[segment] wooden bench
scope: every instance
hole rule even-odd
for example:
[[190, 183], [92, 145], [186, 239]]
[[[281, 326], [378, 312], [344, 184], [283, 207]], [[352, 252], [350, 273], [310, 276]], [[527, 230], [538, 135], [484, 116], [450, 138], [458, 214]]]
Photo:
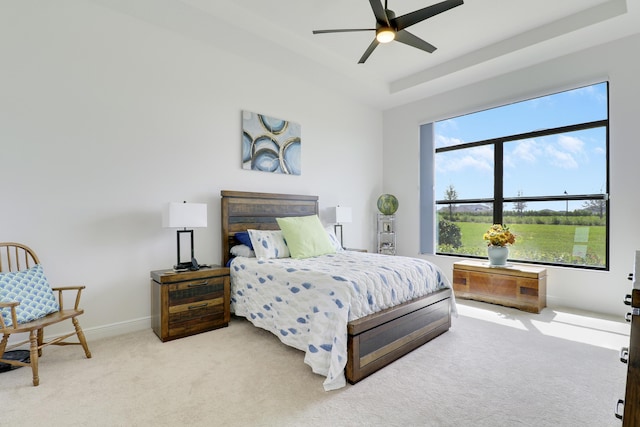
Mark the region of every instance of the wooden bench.
[[464, 260], [453, 264], [453, 285], [454, 293], [457, 298], [469, 299], [502, 305], [517, 308], [524, 311], [538, 313], [546, 306], [546, 279], [547, 273], [545, 268], [516, 264], [506, 267], [489, 267], [487, 261]]

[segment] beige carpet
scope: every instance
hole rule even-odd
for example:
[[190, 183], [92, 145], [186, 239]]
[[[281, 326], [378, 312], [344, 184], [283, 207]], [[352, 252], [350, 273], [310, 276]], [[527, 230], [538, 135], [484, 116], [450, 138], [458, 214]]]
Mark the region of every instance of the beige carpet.
[[55, 347], [47, 349], [40, 362], [40, 387], [32, 387], [30, 369], [23, 368], [0, 374], [0, 426], [10, 426], [374, 426], [621, 426], [613, 414], [617, 399], [624, 396], [626, 366], [619, 362], [619, 347], [628, 344], [628, 327], [624, 322], [594, 318], [579, 313], [547, 309], [537, 316], [504, 307], [466, 301], [458, 303], [460, 314], [450, 331], [358, 384], [331, 392], [323, 391], [321, 377], [312, 373], [303, 362], [303, 354], [280, 343], [275, 337], [241, 319], [233, 318], [230, 327], [162, 344], [150, 330], [89, 343], [94, 358], [85, 360], [79, 347]]

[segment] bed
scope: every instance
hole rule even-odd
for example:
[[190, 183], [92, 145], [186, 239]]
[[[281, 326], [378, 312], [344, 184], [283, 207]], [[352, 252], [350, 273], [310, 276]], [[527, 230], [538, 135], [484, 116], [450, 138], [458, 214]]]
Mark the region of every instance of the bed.
[[[245, 317], [255, 325], [271, 331], [284, 343], [305, 351], [305, 362], [311, 366], [313, 371], [327, 377], [324, 383], [325, 390], [338, 389], [348, 383], [354, 384], [429, 341], [447, 331], [451, 325], [451, 314], [455, 307], [452, 291], [447, 279], [435, 265], [419, 259], [348, 251], [300, 260], [289, 258], [268, 260], [239, 256], [232, 260], [231, 250], [240, 244], [235, 234], [248, 230], [279, 230], [276, 218], [313, 216], [319, 213], [318, 196], [228, 191], [221, 191], [222, 247], [223, 261], [231, 266], [231, 305], [235, 315]], [[428, 270], [434, 281], [426, 285], [422, 295], [388, 307], [389, 303], [377, 303], [366, 297], [361, 303], [345, 293], [357, 288], [368, 286], [369, 276], [388, 271], [387, 280], [394, 283], [388, 287], [394, 300], [407, 293], [402, 286], [414, 289], [418, 281], [413, 279], [414, 272], [399, 274], [396, 267], [402, 264], [416, 264], [419, 270]], [[307, 314], [296, 301], [281, 298], [282, 290], [278, 291], [278, 286], [297, 289], [312, 288], [313, 310], [325, 315]], [[338, 263], [345, 263], [355, 268], [333, 274], [333, 280], [345, 282], [349, 291], [341, 287], [329, 289], [324, 286], [337, 286], [322, 278], [321, 271], [334, 268]], [[333, 341], [326, 345], [325, 352], [309, 341], [304, 333], [297, 333], [302, 329], [329, 334]], [[329, 312], [326, 306], [348, 300], [346, 304], [339, 304], [340, 310]], [[357, 306], [362, 306], [367, 314], [353, 319]], [[285, 279], [278, 285], [278, 278], [284, 274], [293, 274]], [[367, 265], [369, 271], [357, 270], [357, 265]], [[314, 360], [321, 353], [326, 355], [324, 361]], [[297, 274], [301, 285], [293, 284]], [[325, 295], [330, 295], [328, 302], [322, 302]], [[373, 292], [362, 292], [370, 297]], [[252, 275], [261, 282], [252, 281]], [[266, 311], [269, 319], [263, 319]]]

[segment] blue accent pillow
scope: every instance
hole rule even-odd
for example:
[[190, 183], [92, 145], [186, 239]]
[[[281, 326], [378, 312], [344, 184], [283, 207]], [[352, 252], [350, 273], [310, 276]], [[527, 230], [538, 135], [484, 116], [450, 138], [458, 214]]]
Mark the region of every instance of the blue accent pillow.
[[[18, 323], [25, 323], [45, 316], [51, 313], [59, 311], [59, 305], [49, 284], [45, 276], [41, 265], [37, 264], [28, 270], [6, 273], [0, 273], [0, 302], [8, 302], [17, 301], [21, 303], [16, 308]], [[6, 326], [12, 326], [11, 310], [7, 307], [0, 311]]]
[[242, 244], [243, 244], [247, 246], [251, 249], [253, 250], [253, 246], [248, 232], [246, 231], [244, 232], [238, 232], [235, 234], [235, 238]]

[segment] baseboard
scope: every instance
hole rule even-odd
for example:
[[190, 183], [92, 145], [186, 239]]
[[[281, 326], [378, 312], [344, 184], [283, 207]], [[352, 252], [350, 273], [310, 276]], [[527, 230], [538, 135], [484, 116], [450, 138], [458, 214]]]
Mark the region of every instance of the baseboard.
[[135, 319], [123, 322], [121, 322], [90, 328], [83, 328], [86, 339], [90, 342], [90, 341], [102, 339], [147, 329], [151, 329], [151, 324], [150, 317], [145, 317], [143, 318]]
[[552, 296], [547, 295], [546, 298], [547, 307], [557, 307], [562, 305], [561, 303], [563, 302], [561, 298], [556, 298]]
[[615, 311], [604, 310], [600, 308], [586, 308], [581, 305], [572, 305], [565, 299], [561, 298], [557, 298], [547, 295], [547, 307], [552, 309], [556, 308], [560, 309], [567, 308], [587, 315], [591, 314], [597, 317], [608, 317], [615, 321], [623, 321], [625, 312], [626, 312], [624, 304], [622, 303], [623, 297], [620, 298], [620, 307]]
[[[150, 316], [131, 320], [94, 327], [87, 328], [83, 327], [83, 331], [86, 339], [90, 345], [92, 341], [108, 338], [142, 330], [151, 329]], [[15, 334], [10, 337], [8, 345], [16, 344], [25, 340], [25, 334]], [[51, 335], [46, 334], [47, 330], [45, 327], [45, 340], [48, 341], [71, 331], [57, 331]], [[28, 348], [30, 344], [26, 343], [18, 348]], [[68, 325], [72, 326], [70, 321]]]

